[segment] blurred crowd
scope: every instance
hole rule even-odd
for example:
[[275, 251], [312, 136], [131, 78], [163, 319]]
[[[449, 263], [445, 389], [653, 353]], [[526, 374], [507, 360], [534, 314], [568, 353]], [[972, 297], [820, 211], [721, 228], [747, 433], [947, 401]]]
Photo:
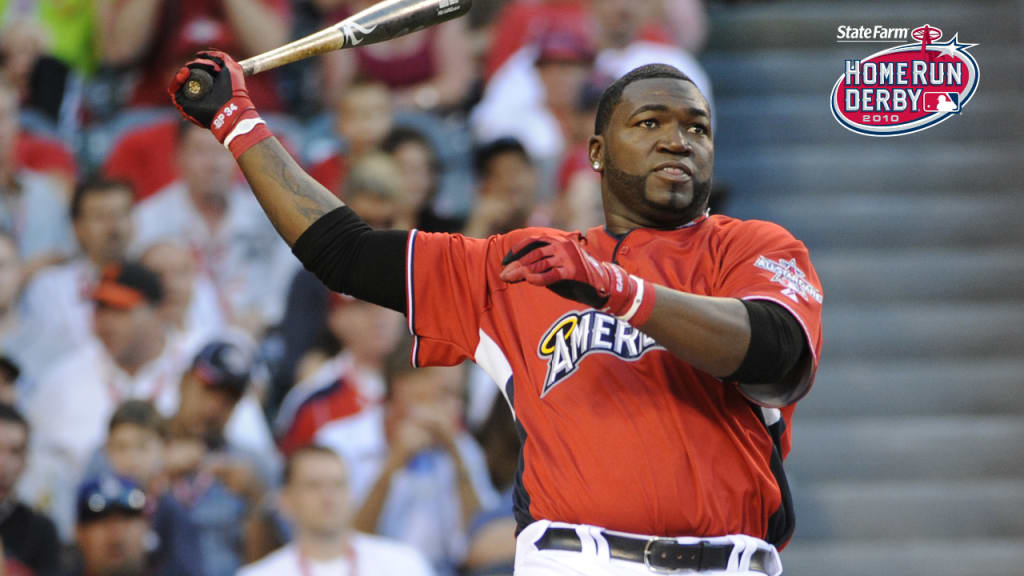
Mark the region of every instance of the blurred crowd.
[[[331, 292], [303, 269], [269, 223], [227, 151], [207, 131], [180, 121], [165, 90], [171, 75], [195, 50], [216, 46], [241, 60], [327, 26], [373, 3], [365, 0], [0, 0], [0, 536], [0, 574], [138, 575], [510, 574], [514, 552], [512, 501], [519, 440], [507, 407], [486, 375], [471, 366], [411, 369], [407, 324], [399, 314]], [[711, 85], [696, 58], [707, 38], [707, 16], [701, 0], [477, 0], [468, 16], [397, 39], [311, 59], [248, 79], [249, 93], [271, 128], [302, 165], [374, 227], [460, 233], [481, 237], [532, 224], [582, 230], [603, 223], [599, 176], [588, 166], [587, 146], [600, 93], [618, 76], [646, 62], [668, 62], [688, 74], [713, 104]]]

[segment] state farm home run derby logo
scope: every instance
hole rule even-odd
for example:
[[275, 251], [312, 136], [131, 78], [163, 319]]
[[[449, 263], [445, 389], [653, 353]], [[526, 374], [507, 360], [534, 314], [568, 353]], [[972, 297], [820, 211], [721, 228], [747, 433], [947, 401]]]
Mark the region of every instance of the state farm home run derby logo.
[[[945, 42], [939, 42], [943, 31], [927, 24], [912, 30], [911, 37], [916, 43], [904, 44], [878, 52], [860, 60], [846, 60], [843, 73], [836, 83], [831, 95], [831, 111], [841, 125], [856, 133], [882, 137], [902, 135], [920, 131], [940, 123], [954, 115], [960, 114], [977, 89], [980, 74], [979, 65], [967, 51], [976, 44], [959, 43], [957, 33]], [[862, 38], [842, 41], [885, 41]], [[898, 31], [907, 29], [882, 29]], [[877, 34], [864, 34], [873, 37]]]
[[593, 353], [611, 354], [627, 361], [638, 360], [650, 350], [663, 349], [654, 339], [612, 315], [591, 309], [586, 311], [575, 311], [567, 313], [554, 322], [544, 334], [538, 347], [538, 356], [549, 363], [541, 397], [545, 396], [549, 391], [576, 371], [584, 358]]

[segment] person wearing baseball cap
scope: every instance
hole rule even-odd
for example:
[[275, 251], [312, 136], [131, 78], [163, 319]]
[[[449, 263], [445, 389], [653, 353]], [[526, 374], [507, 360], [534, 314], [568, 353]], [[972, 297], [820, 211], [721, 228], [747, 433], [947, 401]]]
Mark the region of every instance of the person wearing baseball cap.
[[26, 412], [38, 442], [34, 442], [33, 466], [27, 471], [24, 483], [33, 501], [53, 501], [52, 515], [66, 541], [74, 535], [74, 488], [85, 476], [88, 462], [104, 442], [110, 417], [121, 403], [130, 399], [149, 400], [166, 416], [176, 409], [178, 393], [176, 385], [187, 367], [188, 356], [183, 353], [181, 342], [168, 337], [167, 329], [157, 310], [164, 293], [158, 275], [134, 261], [107, 265], [91, 293], [94, 306], [93, 327], [95, 338], [87, 345], [74, 350], [55, 363], [40, 381], [28, 403]]
[[172, 427], [206, 439], [211, 446], [218, 446], [224, 443], [224, 429], [235, 408], [249, 385], [253, 364], [253, 354], [238, 344], [225, 340], [215, 340], [204, 346], [194, 358], [191, 367], [183, 376], [180, 383], [180, 402], [178, 410], [172, 421]]
[[142, 576], [148, 574], [146, 541], [150, 530], [146, 516], [147, 496], [140, 486], [126, 477], [110, 474], [88, 480], [79, 487], [76, 504], [77, 512], [76, 539], [80, 560], [79, 570], [74, 573], [84, 576], [98, 576], [112, 574], [123, 576]]

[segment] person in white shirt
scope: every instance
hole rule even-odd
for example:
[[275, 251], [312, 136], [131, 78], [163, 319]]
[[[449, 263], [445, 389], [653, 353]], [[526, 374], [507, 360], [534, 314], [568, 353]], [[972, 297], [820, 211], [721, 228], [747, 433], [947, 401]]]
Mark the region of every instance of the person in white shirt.
[[133, 190], [125, 183], [101, 180], [89, 180], [76, 187], [70, 205], [71, 220], [80, 251], [78, 256], [63, 264], [46, 268], [37, 273], [26, 287], [23, 300], [26, 320], [42, 338], [39, 346], [34, 347], [33, 358], [40, 358], [49, 363], [85, 345], [93, 339], [93, 305], [91, 293], [99, 279], [100, 271], [107, 265], [125, 260], [132, 235], [131, 211], [133, 204]]
[[591, 6], [598, 25], [598, 53], [594, 64], [595, 72], [609, 79], [617, 78], [640, 66], [653, 63], [663, 63], [675, 67], [690, 77], [706, 99], [714, 117], [714, 104], [710, 79], [695, 57], [675, 45], [643, 39], [641, 32], [654, 7], [649, 3], [620, 0], [595, 0]]
[[276, 323], [282, 315], [287, 286], [299, 265], [287, 246], [277, 234], [248, 188], [238, 181], [236, 168], [231, 155], [205, 130], [186, 122], [179, 128], [178, 159], [181, 179], [169, 185], [138, 205], [134, 215], [137, 234], [132, 248], [139, 254], [155, 242], [169, 238], [187, 243], [199, 257], [200, 269], [211, 278], [228, 313], [229, 322], [240, 326], [258, 336], [266, 326]]
[[467, 551], [469, 526], [478, 512], [497, 504], [498, 496], [491, 483], [483, 451], [461, 424], [464, 405], [463, 367], [434, 367], [414, 369], [410, 366], [411, 342], [406, 341], [389, 356], [387, 366], [387, 390], [384, 405], [367, 409], [354, 416], [329, 423], [316, 434], [315, 442], [336, 450], [350, 463], [352, 495], [359, 508], [354, 524], [357, 529], [396, 539], [414, 547], [425, 555], [439, 575], [455, 574]]
[[149, 245], [140, 257], [140, 262], [159, 275], [165, 289], [165, 297], [159, 311], [168, 327], [181, 334], [200, 336], [216, 334], [225, 328], [224, 313], [215, 288], [209, 278], [198, 269], [195, 255], [183, 241], [168, 239]]
[[394, 541], [354, 531], [351, 526], [351, 511], [346, 468], [341, 458], [330, 449], [311, 444], [296, 451], [286, 464], [281, 502], [283, 512], [294, 524], [295, 540], [260, 560], [241, 569], [236, 576], [433, 576], [433, 571], [422, 555], [412, 548]]
[[107, 422], [118, 405], [129, 398], [151, 400], [163, 414], [173, 413], [178, 403], [178, 382], [191, 360], [190, 343], [169, 337], [156, 310], [163, 298], [163, 289], [158, 277], [151, 271], [136, 263], [108, 265], [92, 294], [96, 340], [68, 355], [42, 376], [36, 391], [27, 401], [27, 414], [33, 429], [30, 467], [21, 485], [27, 500], [49, 510], [65, 539], [70, 537], [73, 524], [73, 488], [80, 482], [92, 455], [105, 439]]

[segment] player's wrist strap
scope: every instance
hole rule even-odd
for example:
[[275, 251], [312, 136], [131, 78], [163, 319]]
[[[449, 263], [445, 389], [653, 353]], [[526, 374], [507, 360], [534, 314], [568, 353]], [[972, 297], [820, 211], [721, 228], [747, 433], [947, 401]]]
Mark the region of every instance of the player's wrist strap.
[[234, 156], [237, 159], [250, 147], [272, 135], [264, 120], [257, 115], [240, 119], [230, 132], [224, 139], [223, 144]]
[[646, 323], [650, 316], [653, 310], [655, 298], [655, 290], [653, 285], [646, 283], [640, 278], [631, 274], [629, 278], [636, 283], [636, 291], [630, 306], [624, 314], [616, 316], [621, 320], [636, 326], [640, 326]]

